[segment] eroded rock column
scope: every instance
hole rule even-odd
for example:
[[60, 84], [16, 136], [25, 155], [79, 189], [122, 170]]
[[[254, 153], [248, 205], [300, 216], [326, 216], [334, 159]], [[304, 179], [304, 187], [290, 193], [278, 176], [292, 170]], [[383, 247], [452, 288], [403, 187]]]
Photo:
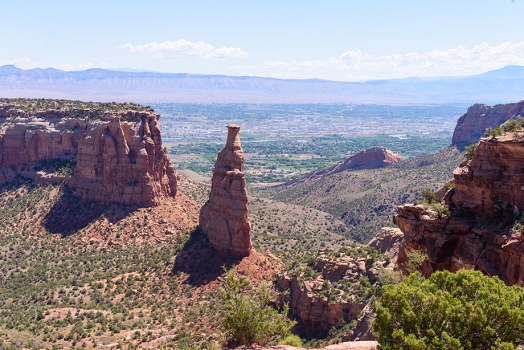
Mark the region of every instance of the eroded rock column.
[[247, 202], [248, 202], [244, 169], [244, 153], [241, 147], [239, 135], [240, 126], [236, 125], [229, 125], [226, 145], [219, 153], [215, 165], [212, 180], [212, 187], [209, 199], [201, 209], [199, 221], [200, 228], [206, 233], [211, 244], [221, 255], [242, 256], [248, 256], [252, 248], [250, 236], [250, 223]]

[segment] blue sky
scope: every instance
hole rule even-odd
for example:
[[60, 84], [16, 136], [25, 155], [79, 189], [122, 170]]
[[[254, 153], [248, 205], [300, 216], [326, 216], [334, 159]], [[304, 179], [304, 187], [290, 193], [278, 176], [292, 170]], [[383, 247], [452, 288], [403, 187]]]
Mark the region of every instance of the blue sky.
[[250, 75], [283, 78], [315, 78], [348, 81], [416, 76], [461, 75], [476, 74], [512, 64], [524, 65], [524, 0], [430, 0], [318, 1], [271, 0], [257, 1], [172, 1], [106, 1], [90, 0], [47, 1], [0, 0], [1, 15], [0, 46], [0, 64], [14, 64], [22, 68], [51, 67], [67, 70], [76, 70], [94, 67], [109, 68], [128, 68], [166, 72], [207, 74]]

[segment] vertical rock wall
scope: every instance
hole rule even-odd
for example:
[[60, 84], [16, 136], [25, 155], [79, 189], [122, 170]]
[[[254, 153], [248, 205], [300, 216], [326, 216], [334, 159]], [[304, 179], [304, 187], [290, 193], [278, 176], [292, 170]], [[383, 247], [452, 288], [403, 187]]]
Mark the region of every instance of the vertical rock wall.
[[78, 150], [74, 172], [68, 183], [76, 195], [86, 201], [95, 201], [103, 203], [117, 202], [127, 204], [141, 206], [153, 206], [159, 204], [160, 196], [176, 196], [176, 178], [174, 170], [168, 158], [166, 149], [162, 147], [158, 117], [154, 115], [144, 115], [136, 120], [123, 122], [118, 118], [112, 119], [108, 122], [90, 123], [84, 127], [83, 134], [78, 143]]
[[96, 110], [69, 108], [57, 111], [53, 110], [30, 112], [25, 112], [12, 105], [0, 105], [0, 184], [12, 180], [19, 174], [35, 179], [40, 177], [35, 169], [41, 162], [59, 159], [70, 160], [76, 163], [72, 176], [67, 179], [67, 184], [75, 195], [86, 201], [92, 201], [102, 203], [120, 203], [145, 207], [159, 205], [161, 197], [169, 196], [174, 198], [177, 188], [175, 172], [167, 156], [167, 151], [162, 145], [159, 121], [159, 116], [150, 109], [139, 111], [132, 110], [115, 112]]
[[212, 188], [208, 202], [201, 209], [199, 224], [203, 232], [207, 233], [209, 241], [220, 254], [236, 256], [248, 256], [251, 250], [250, 225], [247, 203], [248, 202], [244, 169], [244, 155], [240, 142], [238, 125], [229, 125], [226, 145], [219, 153], [215, 164], [212, 181]]
[[465, 146], [478, 142], [478, 140], [484, 133], [487, 128], [492, 128], [502, 124], [513, 117], [521, 115], [524, 115], [524, 101], [508, 104], [501, 104], [493, 106], [488, 106], [484, 104], [475, 104], [469, 107], [466, 113], [459, 118], [452, 137], [452, 144], [463, 150]]

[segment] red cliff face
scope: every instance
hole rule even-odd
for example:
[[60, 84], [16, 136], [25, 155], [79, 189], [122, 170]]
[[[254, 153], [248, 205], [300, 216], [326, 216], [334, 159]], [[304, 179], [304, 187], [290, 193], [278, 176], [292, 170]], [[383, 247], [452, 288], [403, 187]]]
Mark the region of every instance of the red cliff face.
[[450, 218], [434, 209], [419, 205], [408, 205], [400, 206], [393, 222], [404, 232], [405, 246], [425, 250], [428, 254], [429, 260], [423, 267], [424, 273], [429, 274], [435, 270], [446, 269], [454, 271], [464, 268], [480, 270], [491, 276], [496, 275], [508, 284], [524, 285], [524, 235], [517, 229], [502, 228], [498, 225], [486, 221], [486, 215], [494, 215], [493, 201], [496, 196], [508, 214], [497, 213], [496, 218], [502, 220], [504, 215], [512, 215], [517, 218], [524, 210], [524, 130], [514, 133], [508, 133], [496, 138], [487, 138], [481, 139], [472, 159], [463, 163], [454, 172], [454, 181], [457, 187], [446, 194], [445, 199], [452, 209]]
[[345, 160], [338, 163], [328, 168], [315, 171], [309, 174], [299, 181], [305, 182], [331, 175], [344, 171], [366, 169], [375, 169], [384, 167], [402, 160], [401, 156], [392, 152], [384, 147], [374, 147], [358, 152]]
[[479, 216], [491, 209], [493, 197], [497, 196], [502, 203], [510, 205], [520, 212], [524, 212], [524, 132], [508, 133], [496, 138], [485, 138], [481, 139], [475, 151], [473, 159], [464, 163], [453, 172], [456, 189], [452, 201], [456, 206], [469, 209]]
[[250, 236], [250, 224], [247, 203], [248, 202], [244, 169], [244, 155], [240, 142], [238, 125], [229, 125], [226, 146], [219, 152], [214, 169], [211, 192], [208, 200], [201, 210], [199, 224], [203, 232], [207, 233], [209, 241], [218, 252], [223, 255], [242, 256], [249, 255], [252, 247]]
[[463, 149], [464, 147], [473, 143], [477, 143], [479, 138], [482, 136], [487, 128], [492, 128], [502, 124], [511, 118], [518, 115], [524, 115], [524, 101], [510, 104], [502, 104], [493, 106], [489, 106], [481, 104], [472, 105], [465, 114], [458, 119], [452, 140], [452, 144], [457, 146], [459, 149]]
[[158, 116], [152, 110], [138, 111], [133, 110], [114, 112], [70, 108], [29, 112], [24, 112], [11, 105], [4, 104], [0, 108], [0, 184], [12, 180], [19, 174], [32, 178], [43, 178], [31, 168], [41, 162], [57, 159], [64, 159], [76, 162], [72, 176], [66, 180], [73, 193], [85, 201], [93, 201], [101, 203], [120, 203], [141, 206], [149, 206], [158, 205], [160, 196], [176, 196], [176, 176], [167, 156], [166, 149], [162, 147]]

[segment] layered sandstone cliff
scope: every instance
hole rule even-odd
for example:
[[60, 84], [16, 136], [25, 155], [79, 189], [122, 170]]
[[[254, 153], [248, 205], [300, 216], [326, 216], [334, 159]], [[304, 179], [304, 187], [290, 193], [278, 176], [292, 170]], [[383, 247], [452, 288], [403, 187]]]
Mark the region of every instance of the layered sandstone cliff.
[[405, 246], [425, 250], [429, 257], [423, 268], [426, 274], [442, 269], [454, 271], [464, 268], [476, 268], [490, 275], [497, 275], [508, 284], [524, 285], [524, 239], [521, 225], [512, 226], [513, 220], [518, 219], [524, 211], [524, 130], [505, 134], [496, 138], [485, 138], [481, 139], [472, 159], [464, 162], [453, 173], [456, 187], [446, 193], [445, 200], [451, 209], [450, 216], [437, 208], [420, 205], [409, 205], [399, 206], [394, 221], [403, 232], [405, 237]]
[[345, 160], [338, 163], [328, 168], [317, 170], [307, 175], [297, 182], [305, 182], [313, 180], [345, 171], [368, 169], [375, 169], [384, 167], [402, 160], [401, 156], [392, 152], [384, 147], [379, 146], [360, 151], [351, 156]]
[[56, 181], [56, 176], [37, 171], [41, 166], [55, 160], [69, 161], [73, 164], [72, 175], [65, 181], [74, 194], [84, 201], [93, 201], [101, 203], [120, 203], [141, 206], [151, 206], [159, 204], [160, 197], [176, 195], [176, 177], [167, 155], [166, 149], [162, 147], [158, 114], [151, 109], [135, 105], [121, 105], [111, 104], [111, 109], [106, 106], [97, 104], [97, 109], [90, 105], [72, 102], [44, 100], [62, 107], [55, 109], [40, 109], [30, 105], [19, 106], [16, 102], [0, 102], [0, 184], [11, 180], [20, 175], [33, 179]]
[[221, 255], [248, 256], [252, 247], [250, 236], [250, 223], [247, 202], [248, 202], [244, 169], [244, 155], [240, 141], [238, 125], [229, 125], [226, 145], [219, 153], [215, 165], [212, 180], [212, 189], [208, 200], [201, 210], [199, 224], [202, 231], [206, 233], [211, 244]]
[[501, 104], [493, 106], [489, 106], [484, 104], [476, 104], [469, 107], [466, 113], [458, 119], [454, 132], [452, 140], [452, 144], [462, 150], [465, 146], [478, 142], [478, 140], [484, 133], [487, 128], [493, 128], [503, 123], [512, 118], [520, 115], [524, 115], [524, 101], [508, 104]]

